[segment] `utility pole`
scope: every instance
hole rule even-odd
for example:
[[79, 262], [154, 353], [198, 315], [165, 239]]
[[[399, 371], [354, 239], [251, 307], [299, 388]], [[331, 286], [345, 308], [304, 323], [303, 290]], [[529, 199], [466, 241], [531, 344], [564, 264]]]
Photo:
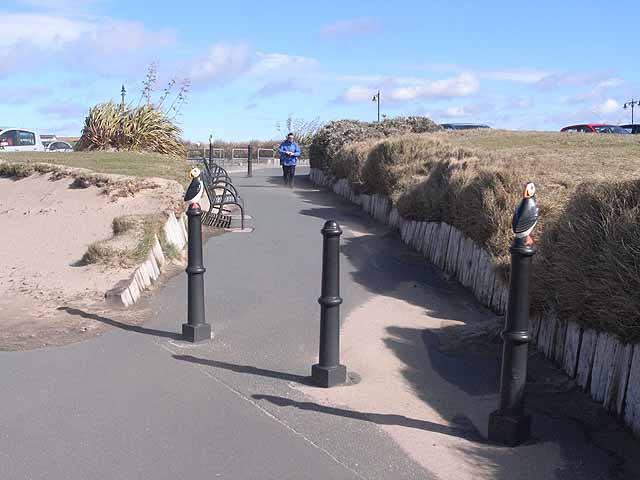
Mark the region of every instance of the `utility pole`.
[[631, 124], [634, 124], [634, 109], [635, 105], [640, 107], [640, 100], [637, 100], [631, 99], [631, 101], [624, 104], [623, 107], [625, 109], [631, 108]]
[[372, 97], [372, 101], [376, 102], [377, 100], [377, 118], [378, 124], [380, 121], [380, 91], [378, 90], [376, 94]]

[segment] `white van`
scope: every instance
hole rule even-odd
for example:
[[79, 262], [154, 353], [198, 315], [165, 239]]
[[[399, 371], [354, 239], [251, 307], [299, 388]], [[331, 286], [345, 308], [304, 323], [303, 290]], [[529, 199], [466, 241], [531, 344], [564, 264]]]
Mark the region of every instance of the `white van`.
[[46, 151], [38, 133], [36, 131], [14, 128], [2, 128], [0, 131], [0, 152], [19, 152]]

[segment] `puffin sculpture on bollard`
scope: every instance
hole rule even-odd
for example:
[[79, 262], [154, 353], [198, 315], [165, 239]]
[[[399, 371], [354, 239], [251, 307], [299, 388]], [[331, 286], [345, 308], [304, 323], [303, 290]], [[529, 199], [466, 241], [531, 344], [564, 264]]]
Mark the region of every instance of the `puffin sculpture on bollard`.
[[535, 196], [536, 192], [536, 188], [533, 182], [527, 182], [524, 187], [521, 201], [514, 211], [512, 222], [513, 231], [517, 239], [524, 239], [524, 243], [528, 246], [533, 244], [530, 234], [535, 227], [539, 218], [539, 210]]
[[184, 201], [188, 203], [190, 208], [200, 208], [198, 203], [203, 194], [204, 189], [204, 185], [200, 179], [201, 172], [199, 168], [195, 167], [190, 170], [189, 175], [192, 179], [191, 183], [188, 187], [184, 197]]

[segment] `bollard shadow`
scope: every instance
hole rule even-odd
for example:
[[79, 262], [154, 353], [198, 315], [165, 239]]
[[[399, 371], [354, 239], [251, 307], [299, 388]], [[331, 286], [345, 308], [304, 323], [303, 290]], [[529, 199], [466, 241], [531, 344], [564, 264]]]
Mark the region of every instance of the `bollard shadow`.
[[79, 316], [83, 318], [97, 321], [107, 325], [131, 332], [154, 336], [164, 338], [169, 338], [175, 340], [182, 340], [182, 335], [176, 333], [147, 328], [141, 326], [131, 325], [109, 318], [83, 311], [79, 309], [70, 307], [58, 307], [57, 310], [64, 311], [69, 314]]
[[482, 436], [468, 419], [463, 416], [455, 417], [451, 422], [460, 426], [456, 427], [447, 426], [428, 421], [415, 419], [395, 414], [383, 414], [368, 412], [362, 412], [321, 405], [311, 402], [301, 402], [289, 398], [260, 394], [255, 394], [251, 396], [256, 400], [265, 400], [279, 407], [292, 407], [303, 410], [369, 422], [379, 425], [394, 425], [428, 431], [461, 438], [475, 442], [483, 442]]
[[298, 383], [307, 386], [313, 386], [312, 378], [304, 376], [260, 368], [247, 365], [241, 365], [225, 362], [194, 357], [190, 355], [172, 355], [175, 359], [188, 362], [227, 370], [239, 373], [254, 375], [288, 381]]

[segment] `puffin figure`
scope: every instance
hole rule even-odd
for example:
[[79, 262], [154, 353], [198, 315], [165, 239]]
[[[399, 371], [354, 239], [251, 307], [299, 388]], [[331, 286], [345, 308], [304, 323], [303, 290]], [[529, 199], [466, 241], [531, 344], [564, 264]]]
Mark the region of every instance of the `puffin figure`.
[[527, 182], [524, 187], [522, 200], [516, 208], [513, 216], [512, 223], [513, 231], [517, 239], [525, 239], [525, 245], [532, 245], [533, 241], [529, 235], [536, 225], [539, 217], [539, 209], [536, 201], [535, 194], [536, 190], [533, 182]]
[[201, 173], [199, 168], [195, 167], [190, 170], [189, 175], [192, 179], [191, 183], [188, 187], [184, 197], [185, 202], [189, 203], [190, 208], [200, 208], [198, 203], [203, 194], [204, 186], [200, 179], [200, 175]]

